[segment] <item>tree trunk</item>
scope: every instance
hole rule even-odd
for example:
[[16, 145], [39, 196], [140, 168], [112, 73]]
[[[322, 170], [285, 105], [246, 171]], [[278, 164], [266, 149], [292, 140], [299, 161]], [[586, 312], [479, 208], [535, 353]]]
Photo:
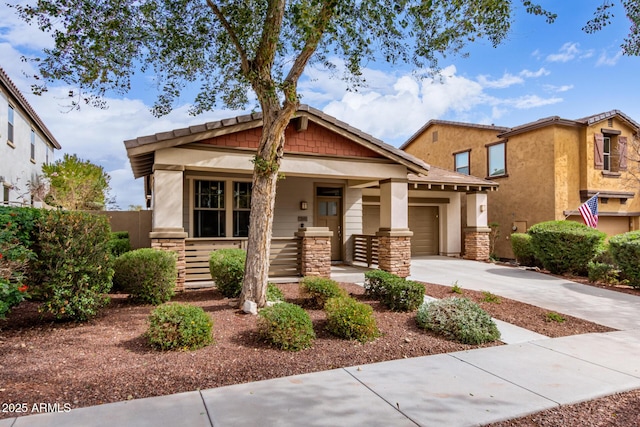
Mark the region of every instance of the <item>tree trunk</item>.
[[269, 108], [265, 108], [263, 103], [263, 126], [261, 140], [254, 163], [253, 181], [246, 265], [242, 291], [240, 297], [240, 308], [247, 301], [255, 302], [258, 308], [264, 307], [266, 303], [266, 292], [269, 269], [269, 260], [273, 223], [277, 181], [279, 177], [279, 168], [284, 150], [285, 130], [298, 105], [287, 105], [283, 108], [276, 104]]

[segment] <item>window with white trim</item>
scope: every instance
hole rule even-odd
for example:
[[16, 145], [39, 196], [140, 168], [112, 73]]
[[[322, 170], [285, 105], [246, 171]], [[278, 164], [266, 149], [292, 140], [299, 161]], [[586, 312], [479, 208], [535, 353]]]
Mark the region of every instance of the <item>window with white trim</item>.
[[30, 141], [31, 146], [30, 159], [33, 161], [35, 161], [35, 143], [36, 145], [35, 131], [32, 129], [31, 128]]
[[14, 136], [14, 110], [13, 106], [9, 105], [8, 108], [8, 121], [7, 138], [8, 142], [13, 142]]
[[501, 143], [494, 144], [487, 146], [488, 172], [488, 176], [491, 177], [506, 176], [506, 144], [503, 142]]
[[611, 138], [608, 136], [604, 136], [603, 139], [603, 169], [607, 171], [611, 171]]
[[463, 151], [465, 152], [455, 153], [454, 156], [454, 170], [459, 173], [467, 175], [470, 175], [470, 151]]

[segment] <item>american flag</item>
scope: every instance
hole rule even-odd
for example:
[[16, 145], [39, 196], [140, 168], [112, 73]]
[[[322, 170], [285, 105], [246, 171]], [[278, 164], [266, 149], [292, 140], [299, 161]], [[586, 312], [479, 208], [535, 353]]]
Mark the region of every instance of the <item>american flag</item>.
[[598, 223], [598, 194], [596, 194], [579, 207], [579, 211], [586, 225], [592, 228], [596, 228]]

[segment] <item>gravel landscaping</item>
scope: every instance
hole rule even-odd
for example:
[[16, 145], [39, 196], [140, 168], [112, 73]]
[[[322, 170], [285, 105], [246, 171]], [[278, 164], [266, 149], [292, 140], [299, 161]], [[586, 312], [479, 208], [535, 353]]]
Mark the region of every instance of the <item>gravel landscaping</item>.
[[[382, 336], [373, 342], [362, 344], [339, 339], [325, 332], [326, 319], [323, 311], [311, 308], [299, 292], [297, 284], [279, 285], [288, 301], [302, 305], [312, 318], [317, 338], [312, 348], [298, 352], [288, 352], [270, 348], [256, 332], [256, 317], [240, 313], [215, 289], [188, 291], [172, 299], [202, 307], [214, 320], [214, 344], [196, 351], [159, 352], [152, 349], [143, 336], [152, 305], [132, 305], [125, 295], [112, 295], [112, 302], [99, 317], [85, 323], [61, 323], [40, 315], [35, 302], [25, 302], [14, 308], [8, 319], [0, 322], [0, 402], [31, 405], [42, 403], [66, 405], [74, 408], [131, 399], [209, 388], [388, 360], [464, 350], [475, 347], [449, 341], [418, 329], [415, 324], [415, 313], [400, 313], [389, 311], [379, 303], [364, 295], [362, 287], [352, 284], [340, 284], [355, 298], [372, 306]], [[499, 303], [480, 303], [492, 316], [552, 337], [611, 330], [605, 327], [563, 315], [566, 320], [562, 323], [548, 320], [547, 310], [502, 298]], [[439, 298], [459, 295], [451, 292], [451, 287], [425, 284], [426, 293]], [[482, 292], [464, 291], [464, 296], [478, 301], [485, 297]], [[0, 418], [25, 415], [21, 413], [0, 411]], [[502, 345], [497, 342], [485, 345]]]

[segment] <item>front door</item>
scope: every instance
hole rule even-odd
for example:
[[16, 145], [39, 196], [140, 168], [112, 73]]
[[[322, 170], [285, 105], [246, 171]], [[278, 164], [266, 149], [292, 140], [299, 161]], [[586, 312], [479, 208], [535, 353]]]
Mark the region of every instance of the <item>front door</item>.
[[342, 260], [342, 188], [331, 188], [317, 187], [316, 210], [316, 226], [323, 227], [328, 227], [333, 233], [331, 241], [331, 260], [334, 261]]

